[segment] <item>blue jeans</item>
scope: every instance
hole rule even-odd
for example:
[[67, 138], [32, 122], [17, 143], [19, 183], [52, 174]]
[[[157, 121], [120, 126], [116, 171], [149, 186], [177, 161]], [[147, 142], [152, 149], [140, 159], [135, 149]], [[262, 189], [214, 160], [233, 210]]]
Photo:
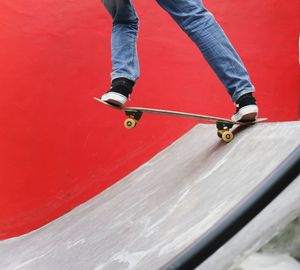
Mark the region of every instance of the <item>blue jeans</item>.
[[[245, 94], [254, 92], [255, 89], [250, 80], [247, 70], [222, 29], [216, 21], [214, 17], [204, 6], [201, 0], [156, 0], [163, 9], [168, 12], [180, 27], [198, 47], [207, 61], [223, 84], [234, 102], [240, 97]], [[136, 81], [140, 74], [138, 57], [136, 44], [139, 26], [139, 20], [131, 0], [101, 0], [113, 19], [112, 36], [112, 64], [113, 68], [111, 76], [112, 80], [121, 77]]]

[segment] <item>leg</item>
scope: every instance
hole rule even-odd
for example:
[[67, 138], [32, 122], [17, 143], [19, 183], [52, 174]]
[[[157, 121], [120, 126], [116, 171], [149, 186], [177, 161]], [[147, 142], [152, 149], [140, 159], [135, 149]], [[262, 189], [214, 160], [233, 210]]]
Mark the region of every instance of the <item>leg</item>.
[[113, 69], [111, 74], [112, 80], [119, 78], [125, 78], [134, 82], [138, 79], [140, 71], [139, 70], [139, 65], [137, 52], [136, 45], [139, 24], [139, 20], [136, 13], [134, 8], [130, 0], [102, 0], [104, 5], [112, 17], [113, 21], [112, 32], [111, 44], [112, 52], [112, 65]]
[[112, 50], [112, 70], [111, 77], [112, 81], [110, 90], [101, 97], [102, 100], [119, 106], [126, 103], [131, 93], [136, 80], [138, 79], [140, 72], [136, 45], [139, 25], [139, 20], [132, 4], [131, 0], [101, 0], [112, 17], [113, 21], [112, 30], [111, 46]]
[[182, 29], [195, 43], [226, 88], [234, 103], [242, 96], [255, 91], [254, 87], [251, 82], [248, 73], [241, 60], [223, 31], [215, 20], [213, 16], [203, 5], [202, 0], [157, 0], [160, 6], [168, 12]]

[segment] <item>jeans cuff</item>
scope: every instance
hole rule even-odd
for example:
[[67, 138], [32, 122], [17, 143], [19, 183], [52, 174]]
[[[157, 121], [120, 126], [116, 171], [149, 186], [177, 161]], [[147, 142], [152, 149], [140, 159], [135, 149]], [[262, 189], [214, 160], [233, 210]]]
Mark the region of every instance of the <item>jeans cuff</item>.
[[247, 89], [239, 90], [235, 91], [235, 93], [232, 97], [233, 102], [235, 102], [242, 96], [249, 93], [253, 93], [255, 92], [255, 88], [245, 88]]
[[112, 74], [111, 77], [111, 81], [115, 80], [113, 79], [121, 78], [125, 78], [134, 82], [136, 82], [138, 78], [131, 76], [127, 74]]

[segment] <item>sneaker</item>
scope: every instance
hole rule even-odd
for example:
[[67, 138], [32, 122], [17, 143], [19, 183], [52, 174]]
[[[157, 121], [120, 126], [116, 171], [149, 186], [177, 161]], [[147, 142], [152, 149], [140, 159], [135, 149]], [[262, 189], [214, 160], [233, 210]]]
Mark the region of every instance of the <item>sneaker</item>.
[[114, 105], [118, 106], [122, 106], [126, 103], [129, 98], [131, 93], [132, 93], [132, 89], [134, 85], [134, 82], [128, 79], [124, 78], [117, 78], [112, 81], [111, 87], [109, 91], [103, 95], [102, 94], [101, 100]]
[[238, 99], [235, 105], [236, 105], [236, 112], [232, 117], [232, 121], [239, 122], [248, 122], [255, 121], [257, 117], [258, 113], [258, 108], [256, 103], [256, 99], [252, 96], [252, 93], [250, 93], [242, 96]]

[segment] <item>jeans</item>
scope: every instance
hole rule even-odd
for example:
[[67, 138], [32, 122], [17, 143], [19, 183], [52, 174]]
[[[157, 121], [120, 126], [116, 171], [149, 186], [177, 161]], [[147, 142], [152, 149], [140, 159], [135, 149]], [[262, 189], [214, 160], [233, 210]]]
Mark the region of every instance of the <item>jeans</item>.
[[[233, 101], [236, 102], [238, 98], [247, 93], [251, 93], [256, 90], [250, 80], [249, 75], [242, 61], [222, 29], [216, 21], [214, 17], [204, 6], [201, 0], [156, 0], [161, 7], [171, 15], [171, 16], [180, 27], [190, 38], [200, 50], [207, 61], [227, 90]], [[111, 74], [112, 80], [118, 78], [123, 77], [135, 81], [139, 78], [140, 74], [139, 64], [136, 44], [137, 40], [139, 25], [139, 20], [131, 0], [101, 0], [112, 17], [113, 22], [111, 42], [112, 52], [112, 65], [113, 69]]]

